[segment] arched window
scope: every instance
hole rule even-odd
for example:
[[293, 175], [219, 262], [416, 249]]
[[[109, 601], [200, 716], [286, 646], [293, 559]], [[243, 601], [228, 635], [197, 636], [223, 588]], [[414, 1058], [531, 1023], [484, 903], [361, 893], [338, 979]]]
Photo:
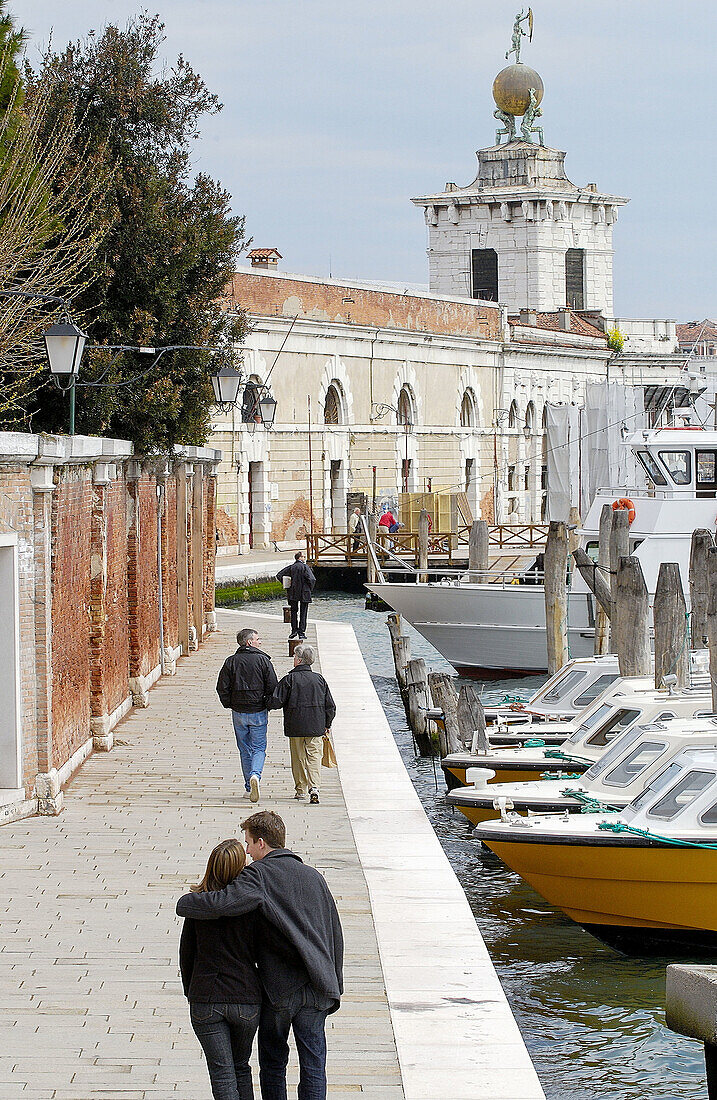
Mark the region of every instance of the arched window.
[[415, 423], [415, 416], [413, 396], [408, 385], [404, 385], [400, 391], [397, 408], [397, 423], [403, 426], [407, 429]]
[[336, 384], [332, 382], [327, 391], [324, 407], [324, 423], [330, 425], [339, 425], [342, 421], [340, 396]]
[[533, 401], [530, 401], [527, 406], [526, 410], [525, 419], [526, 428], [529, 429], [530, 434], [534, 433], [535, 423], [535, 407]]
[[513, 400], [509, 409], [508, 424], [508, 428], [515, 428], [518, 423], [518, 409], [517, 402]]
[[476, 416], [475, 397], [471, 388], [467, 388], [464, 392], [461, 405], [460, 420], [461, 427], [476, 427]]

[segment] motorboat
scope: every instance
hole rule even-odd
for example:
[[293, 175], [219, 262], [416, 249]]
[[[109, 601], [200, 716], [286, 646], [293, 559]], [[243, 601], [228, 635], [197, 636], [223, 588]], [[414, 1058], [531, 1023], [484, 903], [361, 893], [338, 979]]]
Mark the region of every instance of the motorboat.
[[[380, 572], [377, 581], [367, 586], [415, 627], [461, 674], [485, 680], [537, 674], [547, 669], [544, 589], [537, 555], [528, 568], [515, 572], [488, 571], [476, 582], [474, 573], [442, 570], [426, 573], [427, 579], [396, 580], [387, 572]], [[604, 504], [627, 500], [632, 521], [630, 528], [630, 552], [639, 558], [648, 589], [653, 597], [661, 562], [678, 562], [687, 599], [691, 533], [697, 526], [713, 530], [717, 513], [717, 431], [696, 427], [647, 429], [633, 434], [628, 441], [645, 475], [643, 484], [598, 489], [579, 534], [581, 547], [597, 561], [600, 516]], [[568, 645], [572, 657], [590, 656], [594, 647], [595, 601], [579, 573], [572, 571], [568, 600]]]
[[642, 955], [717, 954], [717, 747], [689, 746], [676, 755], [620, 813], [542, 815], [525, 817], [508, 811], [500, 821], [486, 821], [476, 826], [474, 834], [548, 901], [602, 941], [626, 953]]
[[678, 718], [634, 726], [610, 743], [601, 755], [580, 778], [560, 782], [553, 779], [519, 783], [499, 783], [488, 786], [479, 775], [477, 783], [454, 789], [446, 795], [446, 802], [458, 809], [473, 824], [498, 818], [505, 809], [524, 814], [599, 812], [603, 810], [619, 811], [625, 808], [665, 766], [669, 760], [690, 745], [717, 744], [717, 718]]
[[[690, 688], [678, 693], [655, 689], [653, 681], [645, 677], [621, 681], [597, 700], [559, 747], [535, 746], [489, 748], [488, 753], [454, 753], [443, 758], [442, 765], [449, 790], [468, 781], [467, 772], [474, 768], [487, 770], [493, 773], [486, 781], [490, 784], [516, 783], [539, 779], [546, 772], [556, 779], [582, 775], [599, 759], [608, 744], [635, 726], [677, 718], [707, 715], [712, 712], [711, 694], [706, 691]], [[548, 731], [553, 724], [546, 724]]]
[[526, 700], [508, 697], [496, 706], [484, 706], [486, 724], [514, 725], [540, 723], [551, 720], [568, 720], [589, 705], [619, 677], [618, 659], [615, 654], [572, 659], [552, 676]]

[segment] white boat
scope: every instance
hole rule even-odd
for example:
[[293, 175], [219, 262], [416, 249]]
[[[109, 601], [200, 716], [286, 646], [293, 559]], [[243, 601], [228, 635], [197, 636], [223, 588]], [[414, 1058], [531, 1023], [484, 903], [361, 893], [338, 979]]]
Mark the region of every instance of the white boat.
[[[429, 572], [427, 581], [396, 581], [382, 573], [378, 581], [367, 586], [415, 627], [461, 674], [483, 679], [539, 674], [547, 669], [544, 590], [534, 565], [521, 573], [488, 574], [477, 584], [465, 573], [441, 571], [435, 577]], [[593, 558], [597, 557], [599, 522], [603, 505], [625, 497], [632, 502], [636, 514], [630, 528], [630, 552], [640, 559], [648, 590], [653, 597], [661, 562], [678, 562], [686, 595], [689, 600], [688, 571], [692, 531], [699, 527], [714, 530], [717, 512], [717, 431], [694, 428], [645, 429], [628, 440], [646, 476], [644, 485], [598, 490], [580, 533], [580, 544]], [[568, 644], [571, 657], [590, 656], [594, 642], [595, 601], [578, 572], [573, 571], [568, 603]]]
[[507, 699], [494, 706], [483, 706], [487, 725], [526, 726], [547, 721], [568, 720], [588, 706], [619, 677], [618, 661], [615, 654], [573, 659], [566, 664], [526, 700]]

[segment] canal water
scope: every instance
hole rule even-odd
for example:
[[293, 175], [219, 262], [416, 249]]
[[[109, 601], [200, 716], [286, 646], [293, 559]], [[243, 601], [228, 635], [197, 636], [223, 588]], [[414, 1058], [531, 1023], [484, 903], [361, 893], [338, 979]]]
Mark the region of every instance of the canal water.
[[[310, 608], [311, 617], [348, 622], [354, 627], [363, 655], [407, 769], [435, 831], [465, 891], [544, 1088], [548, 1100], [697, 1100], [707, 1094], [701, 1045], [681, 1038], [664, 1027], [665, 959], [627, 959], [599, 943], [545, 901], [495, 857], [471, 839], [469, 822], [442, 802], [445, 787], [438, 763], [416, 756], [394, 676], [385, 615], [364, 610], [363, 597], [352, 594], [317, 594]], [[485, 702], [499, 701], [507, 694], [526, 695], [541, 683], [541, 679], [493, 682], [484, 693]], [[405, 624], [411, 635], [412, 656], [423, 656], [432, 670], [453, 670], [427, 642]], [[239, 604], [242, 610], [279, 613], [280, 603]]]

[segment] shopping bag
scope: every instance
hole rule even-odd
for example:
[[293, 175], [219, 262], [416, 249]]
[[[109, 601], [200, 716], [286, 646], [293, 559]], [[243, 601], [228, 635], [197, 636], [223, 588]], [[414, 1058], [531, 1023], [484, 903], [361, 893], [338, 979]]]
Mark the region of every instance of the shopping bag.
[[282, 580], [283, 588], [286, 590], [290, 589], [292, 581], [291, 581], [291, 575], [287, 575], [283, 577], [282, 576]]
[[325, 734], [323, 736], [323, 743], [322, 766], [328, 768], [333, 768], [337, 767], [337, 763], [335, 754], [332, 743], [329, 736]]

